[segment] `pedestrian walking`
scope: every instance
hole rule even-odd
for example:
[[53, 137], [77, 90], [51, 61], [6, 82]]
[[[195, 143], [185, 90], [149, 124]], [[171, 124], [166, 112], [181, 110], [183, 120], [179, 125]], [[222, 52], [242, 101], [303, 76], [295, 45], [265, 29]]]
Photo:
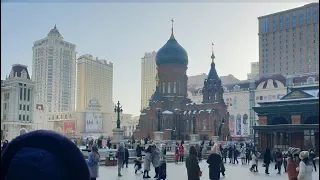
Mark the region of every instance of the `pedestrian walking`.
[[231, 144], [228, 149], [228, 153], [229, 163], [233, 163], [233, 150]]
[[287, 170], [287, 164], [288, 152], [287, 151], [283, 151], [282, 156], [283, 154], [283, 163], [284, 171], [286, 174]]
[[297, 180], [298, 174], [297, 167], [298, 169], [299, 163], [299, 156], [300, 150], [297, 148], [295, 148], [289, 147], [288, 152], [288, 159], [287, 168], [288, 180]]
[[81, 151], [74, 143], [64, 136], [55, 132], [47, 130], [37, 130], [19, 136], [14, 139], [8, 144], [7, 148], [3, 153], [1, 157], [1, 179], [4, 180], [90, 180], [90, 174], [87, 163]]
[[281, 174], [281, 168], [283, 161], [282, 152], [281, 154], [280, 149], [277, 149], [275, 155], [275, 160], [276, 164], [275, 165], [275, 169], [279, 170], [278, 171], [277, 175], [278, 174]]
[[137, 157], [142, 157], [142, 151], [140, 145], [138, 144], [136, 148], [136, 153]]
[[99, 145], [95, 144], [91, 147], [91, 152], [89, 153], [88, 162], [87, 162], [88, 164], [90, 175], [91, 180], [97, 180], [95, 179], [99, 177], [99, 169], [100, 155], [98, 151], [98, 146]]
[[236, 147], [235, 145], [234, 148], [232, 149], [234, 149], [233, 154], [234, 160], [233, 158], [233, 163], [234, 165], [236, 161], [238, 165], [239, 162], [238, 161], [239, 151]]
[[116, 153], [116, 156], [118, 160], [118, 177], [119, 177], [123, 176], [121, 174], [121, 169], [125, 160], [125, 156], [124, 143], [120, 143], [119, 147]]
[[223, 148], [223, 155], [224, 163], [226, 163], [227, 156], [228, 152], [228, 149], [227, 148]]
[[209, 165], [209, 176], [210, 180], [219, 180], [220, 178], [221, 167], [222, 163], [221, 156], [219, 154], [218, 145], [216, 144], [214, 144], [212, 148], [212, 151], [207, 160], [207, 162]]
[[142, 169], [142, 164], [143, 160], [142, 162], [142, 157], [137, 157], [134, 161], [134, 163], [135, 175], [139, 170], [142, 174], [144, 172], [140, 169]]
[[245, 163], [245, 155], [246, 149], [243, 145], [240, 150], [240, 156], [242, 165], [246, 164]]
[[188, 180], [200, 180], [200, 176], [202, 172], [201, 171], [199, 166], [199, 162], [197, 157], [197, 153], [198, 153], [194, 146], [191, 146], [189, 150], [189, 155], [186, 159], [186, 166], [187, 170]]
[[125, 151], [125, 155], [124, 160], [122, 164], [122, 167], [123, 169], [125, 164], [127, 169], [128, 167], [129, 154], [127, 146], [125, 146], [124, 151]]
[[145, 151], [145, 156], [144, 165], [144, 169], [143, 178], [152, 178], [149, 175], [150, 167], [152, 160], [152, 148], [153, 147], [149, 146], [148, 147]]
[[273, 162], [271, 155], [270, 149], [268, 148], [267, 147], [264, 155], [264, 159], [265, 173], [268, 174], [269, 174], [269, 166], [271, 162], [272, 160]]
[[315, 157], [316, 159], [316, 157], [315, 153], [313, 149], [310, 149], [309, 153], [309, 157], [312, 163], [315, 170], [316, 171], [317, 171]]
[[159, 168], [161, 164], [160, 158], [161, 154], [159, 147], [158, 149], [155, 145], [153, 146], [152, 147], [152, 162], [153, 166], [155, 169], [155, 174], [154, 178], [158, 178], [159, 174]]
[[179, 149], [180, 148], [176, 148], [175, 155], [175, 163], [177, 164], [179, 160], [179, 154], [180, 156]]
[[246, 159], [246, 163], [249, 164], [250, 164], [250, 158], [251, 160], [250, 154], [251, 156], [251, 151], [249, 146], [250, 145], [246, 146], [246, 154], [245, 152]]
[[179, 148], [179, 156], [180, 162], [183, 162], [184, 160], [184, 148], [182, 144]]
[[301, 153], [300, 151], [299, 157], [301, 160], [299, 164], [299, 166], [297, 170], [299, 171], [298, 178], [298, 180], [312, 180], [312, 171], [313, 169], [311, 161], [310, 163], [309, 152], [307, 151], [302, 151]]

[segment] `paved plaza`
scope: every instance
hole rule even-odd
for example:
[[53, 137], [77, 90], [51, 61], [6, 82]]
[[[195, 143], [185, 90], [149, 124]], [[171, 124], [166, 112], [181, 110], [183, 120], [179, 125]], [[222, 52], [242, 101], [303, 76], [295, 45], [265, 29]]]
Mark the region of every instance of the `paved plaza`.
[[[253, 173], [249, 171], [249, 165], [243, 165], [237, 164], [235, 165], [227, 163], [225, 164], [226, 170], [226, 176], [220, 179], [233, 180], [287, 180], [288, 178], [287, 174], [285, 173], [278, 175], [274, 169], [274, 164], [270, 164], [270, 174], [268, 175], [264, 174], [264, 169], [261, 162], [259, 165], [259, 172]], [[129, 167], [122, 169], [122, 173], [123, 177], [117, 177], [117, 166], [110, 167], [104, 166], [100, 166], [100, 176], [98, 180], [110, 179], [111, 180], [142, 180], [142, 174], [138, 173], [137, 176], [134, 172], [133, 164], [129, 164]], [[183, 164], [167, 163], [167, 170], [168, 180], [187, 180], [187, 174], [184, 162]], [[200, 167], [203, 172], [203, 176], [200, 180], [209, 180], [208, 166], [206, 161], [200, 162]], [[319, 180], [319, 176], [318, 172], [313, 172], [313, 180]], [[152, 177], [155, 175], [153, 168], [149, 175]], [[149, 179], [154, 179], [153, 177]]]

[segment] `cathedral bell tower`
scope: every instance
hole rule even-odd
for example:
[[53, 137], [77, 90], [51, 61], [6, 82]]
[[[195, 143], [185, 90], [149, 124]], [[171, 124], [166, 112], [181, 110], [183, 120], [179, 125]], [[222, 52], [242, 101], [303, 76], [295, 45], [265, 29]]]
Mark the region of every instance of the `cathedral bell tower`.
[[224, 103], [223, 96], [223, 89], [221, 81], [216, 71], [214, 59], [215, 59], [214, 51], [213, 50], [213, 46], [214, 44], [212, 42], [212, 53], [211, 57], [212, 61], [211, 64], [211, 68], [209, 74], [207, 78], [204, 82], [204, 86], [202, 91], [203, 95], [203, 103]]
[[188, 80], [186, 72], [188, 67], [187, 68], [188, 62], [188, 57], [187, 53], [183, 47], [178, 43], [174, 35], [173, 30], [173, 19], [172, 22], [171, 36], [165, 45], [157, 51], [156, 59], [158, 78], [158, 89], [161, 95], [162, 100], [167, 109], [176, 108], [183, 102], [187, 100], [187, 80]]

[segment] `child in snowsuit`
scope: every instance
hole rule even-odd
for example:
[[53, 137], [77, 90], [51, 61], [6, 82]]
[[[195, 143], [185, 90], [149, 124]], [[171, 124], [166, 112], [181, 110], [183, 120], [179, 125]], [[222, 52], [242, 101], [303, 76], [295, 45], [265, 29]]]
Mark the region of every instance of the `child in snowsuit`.
[[142, 169], [142, 162], [143, 162], [141, 157], [137, 157], [134, 161], [135, 165], [134, 163], [135, 173], [136, 175], [137, 171], [140, 171], [142, 173], [143, 172]]
[[252, 165], [250, 169], [251, 173], [252, 171], [257, 172], [258, 172], [258, 166], [257, 168], [258, 164], [258, 153], [255, 151], [253, 151], [252, 154]]
[[178, 163], [179, 159], [179, 149], [177, 148], [175, 152], [175, 163]]

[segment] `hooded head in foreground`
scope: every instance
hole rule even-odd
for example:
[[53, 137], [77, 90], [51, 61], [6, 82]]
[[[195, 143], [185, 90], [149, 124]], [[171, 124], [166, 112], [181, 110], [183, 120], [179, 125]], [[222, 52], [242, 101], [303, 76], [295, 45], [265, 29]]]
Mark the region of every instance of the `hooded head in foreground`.
[[72, 180], [70, 179], [79, 180], [90, 180], [90, 174], [86, 162], [83, 155], [80, 150], [75, 144], [65, 137], [55, 132], [46, 130], [37, 130], [17, 137], [9, 143], [2, 155], [1, 160], [1, 180], [19, 180], [23, 179], [28, 180]]

